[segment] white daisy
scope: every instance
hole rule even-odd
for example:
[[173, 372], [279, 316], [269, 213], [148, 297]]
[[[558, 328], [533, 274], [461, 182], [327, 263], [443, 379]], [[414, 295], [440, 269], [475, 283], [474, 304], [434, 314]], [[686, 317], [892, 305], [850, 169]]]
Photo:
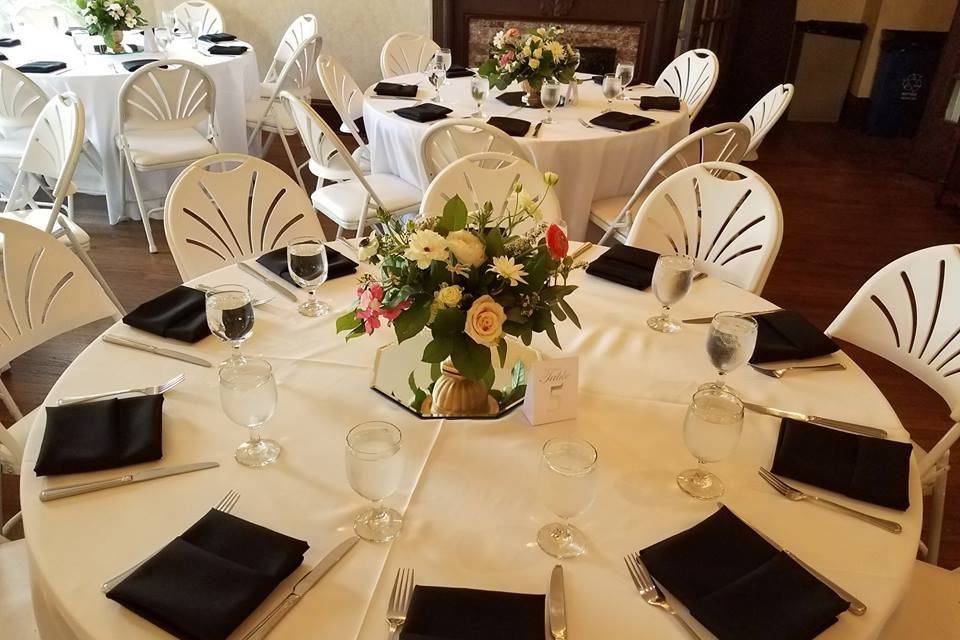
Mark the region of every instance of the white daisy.
[[493, 264], [488, 270], [494, 272], [501, 278], [509, 281], [510, 286], [515, 286], [519, 283], [527, 283], [522, 277], [528, 275], [524, 270], [522, 264], [516, 264], [513, 257], [498, 256], [492, 259]]
[[410, 235], [409, 244], [404, 254], [405, 258], [416, 262], [420, 269], [428, 269], [433, 260], [446, 261], [449, 254], [446, 241], [444, 237], [432, 230], [422, 230]]

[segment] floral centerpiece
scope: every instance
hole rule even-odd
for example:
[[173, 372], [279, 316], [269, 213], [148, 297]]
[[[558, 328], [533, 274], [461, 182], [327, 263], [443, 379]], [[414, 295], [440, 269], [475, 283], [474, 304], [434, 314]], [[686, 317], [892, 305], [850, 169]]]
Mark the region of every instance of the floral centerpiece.
[[561, 27], [551, 26], [523, 32], [516, 28], [509, 28], [498, 32], [490, 43], [489, 56], [479, 67], [478, 73], [488, 78], [491, 85], [503, 90], [513, 82], [520, 82], [527, 94], [525, 98], [529, 106], [539, 106], [539, 92], [544, 80], [552, 78], [562, 83], [569, 83], [573, 78], [580, 59], [572, 46], [559, 40], [565, 31]]
[[76, 0], [82, 18], [87, 26], [87, 31], [93, 35], [101, 35], [107, 47], [116, 53], [122, 52], [122, 43], [123, 32], [147, 24], [146, 20], [142, 16], [142, 11], [134, 0]]
[[[458, 195], [448, 200], [440, 216], [427, 215], [403, 222], [380, 211], [377, 230], [361, 243], [359, 258], [379, 267], [379, 276], [361, 276], [356, 307], [336, 320], [337, 332], [346, 332], [347, 340], [372, 333], [386, 324], [392, 325], [399, 343], [429, 329], [433, 338], [423, 350], [422, 361], [433, 364], [438, 374], [422, 400], [431, 401], [433, 413], [440, 415], [484, 415], [496, 395], [490, 393], [494, 378], [494, 349], [503, 368], [507, 353], [506, 336], [514, 336], [529, 346], [534, 333], [544, 333], [559, 347], [555, 321], [569, 319], [579, 327], [578, 317], [566, 299], [577, 287], [566, 283], [570, 272], [585, 265], [569, 256], [567, 236], [559, 226], [542, 222], [540, 207], [544, 197], [532, 198], [518, 182], [501, 213], [489, 202], [472, 212]], [[544, 196], [559, 180], [555, 173], [544, 174]]]

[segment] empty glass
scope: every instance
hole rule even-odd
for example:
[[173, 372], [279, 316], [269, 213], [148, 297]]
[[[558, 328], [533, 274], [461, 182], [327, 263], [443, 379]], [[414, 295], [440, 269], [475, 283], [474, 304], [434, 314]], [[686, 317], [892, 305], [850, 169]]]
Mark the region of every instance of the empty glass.
[[471, 78], [471, 95], [477, 106], [477, 110], [473, 115], [482, 120], [486, 119], [483, 109], [483, 104], [488, 97], [490, 88], [489, 79], [484, 76], [476, 75]]
[[435, 90], [435, 95], [431, 100], [437, 103], [441, 103], [440, 86], [443, 85], [446, 79], [446, 69], [440, 56], [435, 56], [428, 65], [426, 71], [429, 81]]
[[661, 255], [657, 260], [652, 279], [652, 288], [655, 295], [662, 305], [662, 315], [651, 317], [647, 322], [648, 326], [657, 332], [672, 333], [679, 331], [682, 325], [676, 320], [669, 317], [670, 308], [685, 296], [690, 288], [694, 273], [694, 260], [688, 256], [680, 255]]
[[396, 538], [402, 526], [402, 516], [397, 511], [383, 506], [381, 502], [397, 490], [403, 470], [403, 460], [400, 454], [402, 435], [399, 429], [390, 423], [373, 421], [359, 424], [349, 431], [346, 438], [346, 471], [349, 483], [355, 492], [373, 502], [373, 508], [365, 511], [357, 516], [354, 523], [354, 530], [360, 538], [373, 542], [386, 542]]
[[173, 38], [172, 33], [168, 28], [154, 28], [154, 35], [157, 45], [161, 52], [166, 52]]
[[272, 417], [275, 411], [277, 402], [277, 389], [271, 366], [267, 361], [256, 358], [248, 358], [240, 362], [230, 362], [221, 367], [219, 372], [221, 405], [227, 416], [235, 423], [250, 429], [250, 438], [236, 449], [235, 458], [240, 464], [250, 467], [260, 467], [273, 463], [278, 457], [281, 449], [279, 444], [272, 440], [260, 438], [260, 427]]
[[201, 34], [201, 23], [196, 20], [189, 20], [186, 25], [190, 36], [193, 41], [193, 49], [199, 50], [199, 38]]
[[546, 553], [557, 558], [570, 558], [582, 555], [586, 550], [585, 536], [576, 528], [569, 524], [568, 520], [583, 513], [593, 501], [597, 480], [598, 455], [594, 446], [585, 440], [551, 439], [543, 446], [540, 469], [540, 491], [547, 508], [561, 518], [561, 522], [550, 523], [538, 531], [537, 542]]
[[81, 65], [86, 66], [86, 54], [84, 48], [84, 43], [87, 33], [79, 30], [72, 30], [69, 35], [70, 35], [73, 44], [80, 56], [81, 61]]
[[[698, 391], [693, 397], [684, 421], [684, 442], [701, 466], [707, 462], [716, 462], [729, 456], [737, 446], [742, 431], [744, 408], [739, 398], [723, 389], [713, 388]], [[704, 500], [712, 500], [724, 495], [724, 485], [717, 476], [700, 467], [682, 471], [677, 477], [677, 483], [683, 491], [696, 498]]]
[[550, 78], [544, 80], [542, 85], [540, 94], [541, 102], [547, 111], [547, 116], [542, 122], [546, 124], [552, 123], [552, 110], [558, 106], [561, 96], [561, 85], [557, 80]]
[[621, 79], [615, 74], [605, 74], [602, 84], [602, 91], [603, 95], [607, 100], [607, 107], [601, 112], [604, 113], [611, 111], [613, 100], [617, 98], [621, 93], [622, 85]]
[[723, 376], [746, 363], [752, 355], [756, 344], [758, 328], [757, 322], [752, 316], [734, 312], [725, 311], [715, 315], [708, 330], [706, 349], [711, 362], [718, 372], [718, 381], [705, 386], [718, 388], [734, 393], [726, 384]]
[[622, 100], [624, 94], [624, 90], [628, 87], [634, 76], [634, 63], [619, 63], [616, 68], [615, 75], [621, 80], [621, 90], [619, 96]]
[[287, 251], [288, 270], [295, 283], [308, 292], [308, 299], [299, 305], [298, 309], [300, 314], [310, 317], [321, 317], [327, 315], [330, 310], [330, 305], [323, 301], [316, 298], [316, 290], [327, 280], [328, 262], [323, 239], [318, 237], [300, 237], [292, 240], [288, 246]]
[[175, 30], [176, 25], [176, 21], [175, 12], [171, 10], [164, 10], [161, 14], [162, 23], [165, 28], [173, 35]]
[[233, 351], [226, 363], [240, 362], [244, 360], [241, 350], [242, 343], [252, 335], [254, 326], [254, 311], [249, 290], [241, 285], [228, 284], [210, 288], [205, 291], [205, 303], [207, 323], [212, 333], [222, 341], [232, 343]]

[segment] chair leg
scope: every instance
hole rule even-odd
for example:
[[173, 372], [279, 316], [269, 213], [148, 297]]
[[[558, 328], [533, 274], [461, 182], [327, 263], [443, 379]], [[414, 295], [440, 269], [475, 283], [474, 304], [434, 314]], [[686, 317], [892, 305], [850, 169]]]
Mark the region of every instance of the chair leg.
[[299, 185], [303, 191], [306, 191], [305, 185], [289, 144], [286, 136], [281, 133], [280, 136], [281, 141], [284, 148], [292, 169]]
[[272, 145], [276, 135], [272, 132], [268, 134], [266, 141], [262, 144], [260, 156], [261, 158], [265, 157], [267, 153]]
[[15, 421], [22, 419], [23, 415], [6, 386], [0, 380], [0, 399]]
[[74, 196], [70, 194], [67, 198], [67, 216], [71, 221], [74, 220]]
[[[943, 524], [948, 472], [944, 470], [937, 478], [935, 482], [932, 496], [930, 517], [928, 525], [928, 553], [927, 562], [937, 566], [939, 557]], [[949, 450], [942, 457], [942, 464], [947, 465], [949, 461]]]
[[125, 149], [123, 153], [125, 157], [131, 181], [141, 216], [141, 219], [148, 242], [148, 249], [150, 253], [157, 253], [157, 248], [155, 244], [150, 224], [149, 212], [144, 205], [138, 181], [136, 168]]
[[61, 220], [61, 225], [70, 242], [70, 247], [100, 284], [106, 294], [116, 307], [121, 316], [126, 313], [119, 300], [85, 250], [79, 243], [76, 237], [64, 221]]

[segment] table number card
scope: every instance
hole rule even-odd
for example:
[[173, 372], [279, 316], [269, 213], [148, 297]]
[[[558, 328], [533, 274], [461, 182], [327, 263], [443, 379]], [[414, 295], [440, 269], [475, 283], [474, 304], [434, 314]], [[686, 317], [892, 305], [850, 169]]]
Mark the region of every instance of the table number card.
[[534, 425], [554, 422], [576, 418], [577, 413], [578, 387], [578, 357], [569, 357], [535, 362], [530, 365], [527, 374], [527, 386], [522, 409], [529, 422]]

